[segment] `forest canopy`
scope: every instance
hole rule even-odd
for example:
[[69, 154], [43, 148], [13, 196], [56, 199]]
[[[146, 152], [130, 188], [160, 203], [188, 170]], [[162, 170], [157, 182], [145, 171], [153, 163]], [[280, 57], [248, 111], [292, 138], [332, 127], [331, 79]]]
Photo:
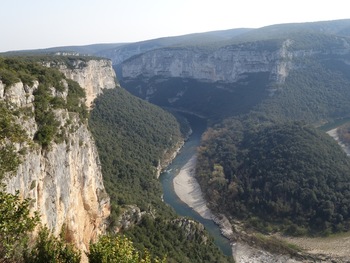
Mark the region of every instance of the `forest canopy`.
[[288, 122], [260, 125], [248, 130], [249, 120], [244, 123], [236, 119], [231, 119], [206, 132], [203, 137], [202, 147], [200, 148], [197, 172], [198, 179], [205, 190], [212, 207], [219, 211], [222, 206], [233, 215], [242, 219], [256, 218], [277, 224], [282, 224], [282, 230], [292, 234], [321, 233], [348, 230], [350, 217], [350, 161], [334, 140], [326, 134], [301, 122]]

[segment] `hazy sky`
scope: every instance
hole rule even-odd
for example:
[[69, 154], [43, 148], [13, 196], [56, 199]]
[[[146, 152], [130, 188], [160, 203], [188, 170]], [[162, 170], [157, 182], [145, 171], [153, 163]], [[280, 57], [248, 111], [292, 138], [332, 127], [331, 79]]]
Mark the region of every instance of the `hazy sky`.
[[131, 42], [161, 37], [216, 30], [245, 27], [251, 27], [255, 28], [273, 24], [330, 20], [350, 18], [347, 0], [343, 0], [255, 0], [116, 0], [0, 0], [0, 52], [4, 51], [24, 49], [34, 49], [68, 45], [81, 45], [99, 43], [108, 43]]

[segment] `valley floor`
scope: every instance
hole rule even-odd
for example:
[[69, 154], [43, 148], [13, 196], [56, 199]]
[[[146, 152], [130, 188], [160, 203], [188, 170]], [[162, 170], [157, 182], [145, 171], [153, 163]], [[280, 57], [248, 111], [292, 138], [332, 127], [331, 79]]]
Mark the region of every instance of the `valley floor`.
[[[305, 237], [297, 238], [293, 237], [275, 236], [278, 238], [288, 243], [293, 244], [299, 247], [308, 254], [314, 255], [318, 258], [323, 259], [319, 262], [350, 262], [350, 255], [349, 251], [350, 245], [350, 232], [338, 235], [324, 238], [311, 238]], [[178, 174], [173, 180], [175, 192], [180, 199], [203, 217], [203, 218], [215, 220], [215, 217], [207, 206], [199, 185], [194, 176], [195, 167], [197, 159], [195, 154], [181, 169]], [[275, 262], [300, 262], [281, 255], [271, 255], [267, 252], [247, 246], [246, 244], [241, 244], [237, 243], [233, 245], [233, 255], [237, 262], [261, 262], [267, 259], [278, 260]], [[328, 132], [328, 134], [337, 140], [336, 130], [335, 129]], [[342, 145], [343, 149], [350, 155], [350, 149]]]
[[177, 176], [174, 179], [173, 183], [175, 192], [180, 199], [204, 218], [209, 220], [213, 219], [213, 215], [207, 206], [204, 198], [202, 194], [201, 189], [197, 181], [194, 177], [194, 174], [197, 158], [195, 154], [181, 169]]
[[345, 233], [327, 237], [312, 238], [304, 237], [282, 237], [277, 237], [289, 243], [296, 245], [301, 248], [306, 252], [315, 255], [324, 255], [325, 259], [329, 258], [333, 260], [332, 262], [350, 262], [350, 233]]

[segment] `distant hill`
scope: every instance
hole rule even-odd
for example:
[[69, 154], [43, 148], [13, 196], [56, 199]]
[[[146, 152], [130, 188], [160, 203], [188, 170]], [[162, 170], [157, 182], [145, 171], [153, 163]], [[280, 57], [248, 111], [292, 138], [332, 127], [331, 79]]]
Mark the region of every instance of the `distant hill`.
[[0, 55], [5, 56], [20, 56], [31, 55], [35, 54], [48, 55], [58, 53], [78, 53], [82, 55], [89, 55], [93, 56], [94, 55], [102, 50], [114, 48], [125, 44], [121, 43], [116, 43], [114, 44], [97, 44], [78, 46], [69, 46], [55, 47], [43, 49], [24, 50], [16, 51], [12, 51], [1, 53], [0, 54]]
[[222, 41], [227, 41], [239, 35], [250, 31], [252, 29], [244, 28], [237, 29], [221, 30], [201, 33], [197, 33], [171, 37], [166, 37], [154, 39], [131, 43], [120, 43], [100, 44], [96, 44], [77, 46], [66, 46], [32, 50], [12, 51], [2, 53], [2, 55], [11, 55], [9, 56], [17, 55], [40, 54], [49, 54], [66, 52], [71, 53], [78, 53], [82, 55], [100, 56], [111, 59], [114, 65], [116, 65], [133, 56], [151, 50], [159, 48], [171, 46], [196, 45], [200, 45]]

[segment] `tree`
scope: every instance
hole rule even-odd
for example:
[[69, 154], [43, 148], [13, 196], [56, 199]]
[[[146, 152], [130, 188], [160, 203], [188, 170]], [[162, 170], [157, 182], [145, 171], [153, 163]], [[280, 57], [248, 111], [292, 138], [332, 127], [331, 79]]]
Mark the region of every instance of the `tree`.
[[0, 102], [0, 182], [7, 174], [15, 171], [20, 163], [20, 156], [14, 145], [16, 143], [22, 143], [26, 141], [27, 137], [26, 133], [20, 125], [16, 123], [14, 112], [10, 110], [8, 106], [5, 102]]
[[22, 252], [28, 240], [28, 234], [32, 231], [39, 221], [39, 217], [38, 214], [30, 215], [29, 203], [30, 199], [21, 200], [17, 191], [15, 195], [0, 191], [0, 262], [18, 262]]
[[90, 245], [90, 251], [87, 255], [90, 263], [153, 263], [165, 263], [166, 259], [164, 257], [162, 260], [156, 259], [151, 258], [148, 252], [145, 252], [143, 257], [141, 257], [139, 252], [135, 249], [132, 242], [128, 238], [116, 235], [117, 236], [112, 236], [103, 236], [95, 243]]
[[33, 247], [25, 251], [24, 255], [24, 259], [26, 263], [44, 263], [48, 262], [61, 263], [79, 263], [81, 259], [81, 253], [75, 249], [73, 245], [67, 243], [61, 239], [53, 236], [47, 227], [43, 227], [40, 231], [36, 240]]

